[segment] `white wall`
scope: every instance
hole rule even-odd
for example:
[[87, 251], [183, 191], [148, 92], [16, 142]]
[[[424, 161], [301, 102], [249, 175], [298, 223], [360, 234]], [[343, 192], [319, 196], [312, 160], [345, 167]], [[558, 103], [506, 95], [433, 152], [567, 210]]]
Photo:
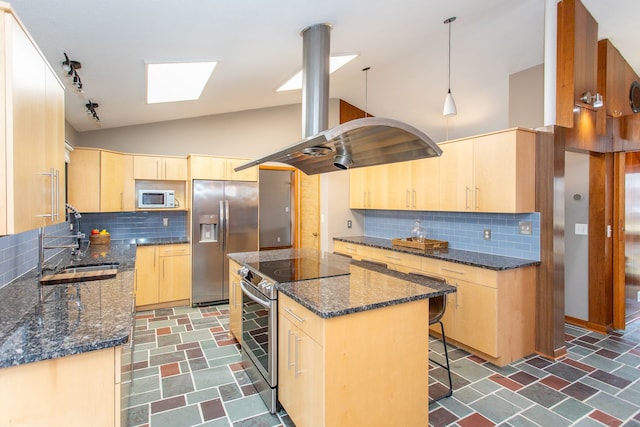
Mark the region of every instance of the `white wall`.
[[588, 321], [588, 235], [576, 234], [575, 224], [584, 224], [588, 227], [589, 203], [589, 154], [566, 152], [565, 157], [565, 286], [565, 315]]
[[544, 98], [543, 94], [544, 84], [544, 64], [540, 64], [535, 66], [513, 74], [509, 78], [509, 127], [520, 127], [537, 128], [544, 126]]

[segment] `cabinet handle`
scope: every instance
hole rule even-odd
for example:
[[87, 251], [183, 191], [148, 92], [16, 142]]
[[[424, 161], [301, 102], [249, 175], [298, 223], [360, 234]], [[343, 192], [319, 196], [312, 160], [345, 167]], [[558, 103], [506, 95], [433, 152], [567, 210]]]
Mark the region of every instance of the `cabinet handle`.
[[475, 210], [479, 210], [479, 202], [478, 204], [479, 198], [479, 189], [476, 185], [475, 190]]
[[412, 190], [412, 207], [415, 208], [416, 208], [416, 204], [417, 194], [415, 190]]
[[158, 160], [156, 160], [156, 178], [161, 178], [161, 162], [158, 158]]
[[43, 172], [38, 174], [50, 177], [50, 204], [51, 202], [50, 212], [45, 214], [36, 214], [35, 217], [40, 217], [49, 218], [53, 222], [56, 216], [56, 200], [55, 181], [56, 177], [54, 168], [50, 168], [49, 172]]
[[187, 249], [176, 249], [172, 250], [164, 250], [161, 256], [165, 256], [171, 254], [184, 254], [186, 250]]
[[387, 258], [395, 260], [399, 260], [402, 259], [398, 256], [386, 255], [384, 255], [386, 259]]
[[291, 315], [296, 320], [301, 323], [304, 323], [305, 321], [305, 319], [300, 317], [293, 312], [290, 308], [285, 308], [285, 311]]
[[406, 190], [405, 203], [407, 208], [410, 208], [410, 191], [408, 190]]
[[470, 191], [471, 191], [469, 187], [465, 187], [465, 209], [469, 210], [470, 209], [469, 202], [469, 197]]
[[293, 363], [292, 364], [290, 355], [291, 349], [290, 342], [291, 344], [291, 336], [294, 335], [292, 331], [290, 330], [288, 330], [287, 345], [287, 364], [288, 368], [292, 367], [296, 363]]
[[60, 207], [59, 200], [60, 202], [60, 197], [59, 171], [57, 168], [55, 171], [55, 208], [55, 218], [59, 220], [60, 212]]
[[356, 253], [356, 252], [355, 248], [347, 246], [346, 245], [345, 249], [347, 252]]
[[465, 275], [464, 271], [454, 270], [446, 268], [441, 268], [441, 270], [457, 274]]
[[297, 333], [294, 338], [295, 340], [295, 366], [294, 375], [296, 376], [300, 375], [301, 372], [299, 368], [299, 343], [302, 339], [297, 336]]

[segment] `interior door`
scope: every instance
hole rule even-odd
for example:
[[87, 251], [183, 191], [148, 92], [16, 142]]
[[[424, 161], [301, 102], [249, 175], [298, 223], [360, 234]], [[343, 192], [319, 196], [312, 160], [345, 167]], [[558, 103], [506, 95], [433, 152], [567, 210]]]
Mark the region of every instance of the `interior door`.
[[320, 249], [320, 212], [319, 189], [319, 175], [307, 175], [298, 170], [296, 176], [298, 183], [298, 189], [297, 202], [299, 217], [299, 231], [296, 241], [298, 248], [311, 248]]

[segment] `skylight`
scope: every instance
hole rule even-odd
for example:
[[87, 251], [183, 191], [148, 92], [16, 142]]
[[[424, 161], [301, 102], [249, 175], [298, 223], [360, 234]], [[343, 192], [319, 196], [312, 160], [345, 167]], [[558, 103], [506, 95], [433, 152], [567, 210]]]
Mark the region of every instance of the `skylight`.
[[[329, 65], [330, 69], [330, 73], [332, 73], [340, 68], [358, 56], [357, 54], [349, 54], [347, 55], [331, 56]], [[277, 89], [278, 92], [282, 91], [293, 90], [302, 88], [302, 69], [290, 79]]]
[[199, 99], [201, 94], [211, 75], [217, 63], [218, 62], [191, 62], [187, 63], [150, 63], [146, 65], [147, 77], [147, 104], [157, 103], [172, 102]]

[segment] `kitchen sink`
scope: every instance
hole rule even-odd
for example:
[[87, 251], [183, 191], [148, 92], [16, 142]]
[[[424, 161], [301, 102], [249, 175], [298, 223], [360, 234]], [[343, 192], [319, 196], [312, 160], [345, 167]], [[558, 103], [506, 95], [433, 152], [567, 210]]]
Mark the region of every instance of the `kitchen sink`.
[[70, 266], [48, 275], [43, 276], [40, 280], [41, 284], [46, 285], [51, 285], [101, 280], [112, 278], [117, 274], [119, 263], [106, 263], [108, 264], [75, 266]]
[[71, 273], [92, 272], [104, 270], [113, 270], [113, 269], [117, 270], [119, 266], [119, 263], [109, 263], [105, 264], [93, 265], [74, 266], [66, 267], [55, 274]]

